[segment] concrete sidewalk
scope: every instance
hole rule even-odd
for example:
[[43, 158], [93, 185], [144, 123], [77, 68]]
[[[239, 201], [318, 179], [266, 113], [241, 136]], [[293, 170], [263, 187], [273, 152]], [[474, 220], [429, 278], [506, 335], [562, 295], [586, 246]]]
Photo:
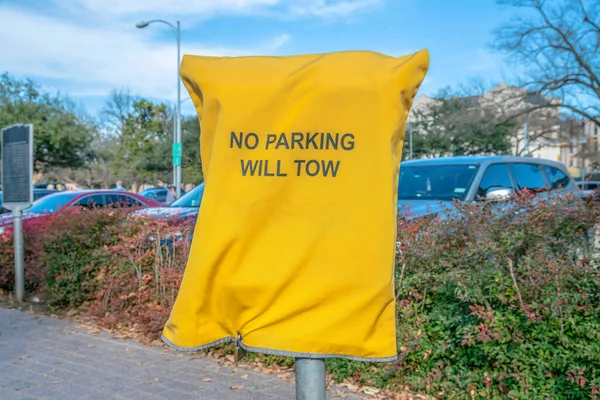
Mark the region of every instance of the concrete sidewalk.
[[[18, 311], [0, 308], [0, 400], [49, 399], [69, 400], [118, 399], [144, 400], [165, 399], [171, 400], [188, 399], [214, 400], [295, 399], [294, 384], [269, 375], [238, 368], [237, 372], [230, 368], [218, 364], [214, 358], [175, 352], [159, 347], [150, 347], [131, 341], [116, 339], [105, 333], [94, 335], [70, 322]], [[327, 394], [332, 399], [338, 396], [336, 388]], [[346, 399], [359, 399], [356, 395], [347, 394]]]

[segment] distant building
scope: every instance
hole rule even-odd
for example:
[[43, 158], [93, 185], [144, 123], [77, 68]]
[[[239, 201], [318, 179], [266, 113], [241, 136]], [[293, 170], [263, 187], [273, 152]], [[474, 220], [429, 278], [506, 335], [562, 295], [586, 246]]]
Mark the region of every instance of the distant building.
[[[512, 148], [512, 155], [526, 155], [537, 158], [543, 158], [562, 162], [568, 167], [573, 175], [577, 177], [583, 168], [588, 172], [596, 166], [600, 166], [600, 156], [598, 156], [598, 141], [600, 134], [600, 128], [591, 121], [576, 120], [560, 114], [560, 99], [547, 97], [535, 92], [529, 92], [525, 89], [504, 84], [499, 84], [483, 94], [463, 98], [473, 107], [481, 107], [493, 111], [501, 119], [516, 121], [517, 126], [511, 138]], [[421, 94], [415, 99], [410, 113], [408, 117], [408, 123], [414, 123], [425, 114], [428, 109], [439, 100]]]
[[560, 160], [566, 165], [573, 176], [579, 177], [584, 173], [588, 173], [593, 171], [597, 171], [600, 166], [600, 156], [598, 140], [600, 139], [600, 127], [590, 120], [569, 120], [562, 123], [562, 134], [558, 144]]

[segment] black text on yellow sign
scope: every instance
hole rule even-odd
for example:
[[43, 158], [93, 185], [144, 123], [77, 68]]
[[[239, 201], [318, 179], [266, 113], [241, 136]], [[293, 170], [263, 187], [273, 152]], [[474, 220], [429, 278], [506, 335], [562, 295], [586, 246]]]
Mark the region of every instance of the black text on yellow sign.
[[[318, 150], [351, 151], [355, 146], [353, 133], [327, 133], [323, 132], [311, 133], [298, 132], [275, 134], [267, 134], [261, 141], [261, 136], [251, 132], [245, 134], [231, 131], [230, 148], [253, 150], [260, 148], [266, 150]], [[318, 176], [335, 178], [338, 174], [341, 161], [337, 160], [311, 159], [292, 159], [293, 165], [284, 166], [281, 160], [255, 159], [240, 159], [241, 176], [287, 177], [289, 173], [296, 176], [305, 176], [314, 177]]]

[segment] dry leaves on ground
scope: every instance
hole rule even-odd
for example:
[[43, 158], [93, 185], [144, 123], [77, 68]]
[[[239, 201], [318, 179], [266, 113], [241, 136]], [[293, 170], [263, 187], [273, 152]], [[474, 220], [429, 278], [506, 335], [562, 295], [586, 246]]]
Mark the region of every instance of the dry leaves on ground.
[[[73, 309], [61, 315], [50, 314], [49, 316], [55, 318], [68, 317], [78, 322], [77, 328], [84, 329], [94, 335], [104, 332], [110, 333], [114, 338], [137, 341], [147, 345], [167, 347], [161, 340], [150, 340], [139, 333], [139, 327], [119, 324], [111, 329], [102, 327], [94, 317], [86, 316], [82, 310]], [[261, 362], [242, 362], [236, 363], [233, 355], [227, 353], [227, 348], [211, 349], [204, 352], [199, 352], [189, 359], [211, 357], [215, 358], [218, 364], [217, 371], [223, 366], [236, 373], [240, 368], [268, 375], [276, 375], [277, 379], [289, 382], [294, 382], [294, 369], [290, 367], [275, 366], [267, 366]], [[348, 382], [337, 384], [328, 379], [329, 383], [338, 388], [345, 388], [349, 392], [366, 394], [370, 399], [385, 400], [431, 400], [432, 397], [410, 393], [399, 389], [389, 390], [382, 390], [368, 386], [364, 387]], [[347, 398], [347, 392], [343, 390], [336, 390], [335, 398]], [[232, 391], [244, 388], [240, 385], [231, 386]], [[249, 375], [244, 373], [240, 379], [247, 379]], [[204, 378], [203, 382], [211, 382], [212, 378]]]
[[276, 375], [277, 379], [283, 380], [287, 382], [293, 382], [294, 380], [293, 375], [289, 372], [286, 373], [278, 374]]
[[359, 386], [346, 382], [339, 384], [336, 387], [345, 388], [352, 392], [357, 393], [359, 390]]

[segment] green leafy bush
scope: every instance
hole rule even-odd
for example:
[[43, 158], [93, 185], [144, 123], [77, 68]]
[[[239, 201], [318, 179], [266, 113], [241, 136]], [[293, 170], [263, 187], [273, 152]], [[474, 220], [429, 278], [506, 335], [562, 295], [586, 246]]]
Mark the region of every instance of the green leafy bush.
[[397, 277], [399, 361], [385, 368], [382, 375], [407, 385], [412, 389], [448, 398], [504, 398], [521, 399], [544, 398], [589, 398], [600, 394], [600, 276], [595, 260], [583, 258], [588, 230], [598, 222], [598, 211], [591, 204], [551, 201], [533, 201], [525, 195], [502, 218], [494, 217], [490, 209], [472, 205], [457, 205], [462, 218], [445, 221], [430, 219], [417, 228], [413, 222], [400, 221]]

